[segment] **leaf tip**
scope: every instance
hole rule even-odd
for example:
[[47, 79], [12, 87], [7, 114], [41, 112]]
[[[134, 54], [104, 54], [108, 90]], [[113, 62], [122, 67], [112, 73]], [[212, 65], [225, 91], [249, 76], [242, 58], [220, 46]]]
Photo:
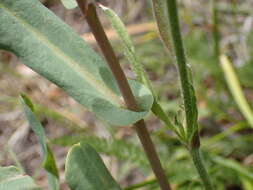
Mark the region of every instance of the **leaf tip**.
[[20, 99], [22, 104], [24, 104], [29, 107], [32, 111], [33, 113], [35, 110], [34, 106], [32, 102], [29, 98], [27, 98], [29, 97], [24, 94], [20, 94]]

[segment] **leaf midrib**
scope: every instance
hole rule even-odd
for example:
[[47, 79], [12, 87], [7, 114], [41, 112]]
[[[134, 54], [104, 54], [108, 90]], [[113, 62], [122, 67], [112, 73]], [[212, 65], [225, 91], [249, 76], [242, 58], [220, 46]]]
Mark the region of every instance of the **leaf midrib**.
[[114, 104], [123, 106], [124, 104], [120, 97], [115, 94], [111, 89], [105, 87], [88, 72], [78, 65], [75, 60], [68, 56], [64, 54], [65, 53], [52, 43], [38, 30], [14, 13], [14, 12], [4, 5], [0, 3], [0, 8], [4, 9], [6, 12], [20, 23], [27, 27], [22, 27], [26, 29], [27, 29], [34, 35], [36, 39], [40, 41], [52, 51], [56, 54], [55, 55], [61, 59], [80, 75], [85, 80], [98, 91], [104, 95], [106, 95], [106, 96], [109, 101], [114, 103]]

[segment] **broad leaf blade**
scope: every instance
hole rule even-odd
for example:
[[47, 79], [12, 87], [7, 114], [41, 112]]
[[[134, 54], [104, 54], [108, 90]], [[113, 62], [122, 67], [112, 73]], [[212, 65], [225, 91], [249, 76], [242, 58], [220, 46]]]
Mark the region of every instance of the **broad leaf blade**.
[[121, 190], [120, 186], [114, 180], [96, 151], [90, 146], [86, 144], [80, 143], [81, 144], [74, 145], [69, 152], [67, 156], [66, 162], [65, 177], [67, 183], [72, 190]]
[[0, 167], [0, 190], [41, 190], [34, 182], [32, 178], [28, 176], [22, 174], [16, 167], [10, 166], [8, 167]]
[[65, 90], [71, 96], [90, 111], [94, 112], [97, 116], [113, 125], [121, 125], [119, 126], [129, 125], [143, 118], [151, 108], [153, 102], [153, 98], [149, 90], [142, 85], [134, 81], [129, 81], [134, 94], [138, 101], [141, 112], [134, 112], [126, 109], [112, 73], [104, 62], [76, 33], [46, 8], [37, 0], [0, 0], [0, 48], [14, 52], [22, 60], [24, 64]]
[[46, 138], [44, 130], [41, 124], [37, 119], [34, 113], [34, 107], [32, 103], [27, 96], [23, 95], [22, 95], [20, 99], [26, 116], [32, 129], [37, 136], [42, 150], [43, 156], [43, 166], [47, 173], [48, 178], [49, 182], [49, 187], [51, 190], [55, 190], [59, 189], [58, 184], [58, 180], [59, 176], [54, 157], [49, 146], [48, 146], [46, 142]]

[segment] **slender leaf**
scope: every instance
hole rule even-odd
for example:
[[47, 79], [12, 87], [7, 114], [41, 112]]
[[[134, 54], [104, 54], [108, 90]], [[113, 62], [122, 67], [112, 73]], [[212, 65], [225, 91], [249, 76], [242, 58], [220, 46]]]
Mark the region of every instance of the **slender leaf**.
[[65, 177], [67, 183], [72, 190], [121, 190], [120, 186], [114, 180], [96, 151], [89, 145], [81, 143], [80, 144], [74, 145], [69, 152], [67, 156], [66, 162]]
[[168, 24], [169, 22], [168, 16], [166, 12], [167, 2], [164, 0], [152, 0], [153, 8], [154, 15], [158, 26], [158, 28], [162, 42], [164, 43], [164, 45], [167, 49], [169, 53], [171, 53], [172, 45], [172, 41], [170, 33], [170, 28]]
[[29, 122], [30, 126], [39, 139], [39, 141], [43, 154], [43, 166], [44, 168], [47, 172], [49, 182], [49, 186], [51, 190], [55, 190], [59, 189], [58, 180], [59, 180], [59, 176], [54, 157], [50, 148], [47, 144], [46, 142], [46, 138], [44, 130], [40, 122], [39, 122], [34, 114], [34, 108], [32, 102], [24, 95], [22, 95], [20, 99], [26, 116]]
[[241, 165], [241, 164], [234, 160], [229, 159], [225, 159], [221, 157], [217, 156], [212, 158], [214, 162], [215, 162], [227, 168], [229, 168], [235, 171], [242, 176], [247, 178], [251, 180], [252, 182], [253, 180], [253, 172], [252, 172], [246, 168]]
[[114, 28], [123, 44], [125, 53], [127, 58], [131, 64], [132, 68], [136, 75], [138, 81], [143, 82], [143, 78], [146, 77], [145, 73], [142, 66], [139, 61], [135, 53], [135, 49], [132, 42], [124, 25], [124, 24], [119, 17], [114, 11], [109, 8], [102, 5], [99, 5], [99, 6], [103, 11], [111, 23], [113, 28]]
[[236, 74], [233, 68], [231, 63], [228, 58], [224, 55], [223, 54], [220, 58], [222, 68], [225, 75], [225, 78], [231, 93], [232, 94], [234, 99], [243, 115], [246, 119], [252, 128], [253, 128], [253, 113], [244, 95], [240, 84]]
[[97, 116], [113, 125], [121, 125], [119, 126], [129, 125], [143, 118], [151, 108], [153, 102], [153, 98], [149, 90], [145, 87], [137, 82], [130, 80], [130, 85], [141, 109], [141, 112], [134, 112], [125, 108], [121, 95], [114, 78], [108, 67], [100, 57], [69, 27], [45, 7], [37, 0], [0, 0], [0, 48], [14, 52], [22, 61], [26, 65], [63, 89], [78, 102], [97, 115]]
[[8, 166], [10, 167], [0, 167], [0, 190], [41, 190], [34, 182], [32, 178], [26, 175], [22, 174], [17, 168], [13, 166]]
[[240, 180], [242, 184], [244, 190], [252, 190], [253, 188], [253, 181], [245, 177], [241, 176], [240, 175]]
[[111, 23], [112, 26], [116, 32], [124, 47], [124, 50], [126, 57], [130, 63], [133, 71], [135, 72], [137, 80], [138, 81], [144, 84], [151, 92], [154, 98], [154, 102], [152, 106], [152, 112], [158, 117], [172, 130], [179, 135], [179, 134], [176, 128], [172, 123], [169, 118], [166, 114], [162, 107], [159, 103], [157, 99], [157, 97], [154, 91], [150, 80], [149, 80], [147, 75], [139, 59], [136, 54], [135, 49], [135, 48], [123, 22], [122, 22], [120, 18], [114, 11], [109, 8], [102, 5], [98, 5], [103, 11]]

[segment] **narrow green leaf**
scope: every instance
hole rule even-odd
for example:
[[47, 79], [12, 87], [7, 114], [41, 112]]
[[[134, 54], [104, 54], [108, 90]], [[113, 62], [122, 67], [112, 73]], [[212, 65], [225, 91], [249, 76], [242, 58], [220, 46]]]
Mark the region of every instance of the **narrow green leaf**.
[[190, 139], [191, 141], [194, 135], [198, 129], [198, 115], [197, 102], [194, 88], [192, 84], [192, 83], [189, 84], [190, 92], [190, 96], [192, 105], [190, 106], [191, 110], [191, 128], [190, 125], [187, 129], [189, 141]]
[[253, 188], [253, 181], [245, 177], [241, 176], [240, 175], [240, 180], [242, 184], [244, 190], [252, 190]]
[[26, 175], [22, 174], [17, 168], [13, 166], [8, 166], [10, 167], [0, 167], [0, 190], [41, 190], [34, 182], [32, 178]]
[[147, 75], [143, 67], [136, 54], [134, 46], [132, 41], [128, 33], [124, 24], [121, 20], [119, 16], [112, 10], [109, 8], [102, 5], [98, 5], [103, 11], [111, 23], [112, 26], [116, 32], [124, 47], [124, 51], [127, 58], [131, 65], [132, 69], [136, 75], [137, 81], [138, 81], [144, 84], [151, 92], [154, 98], [154, 102], [152, 106], [152, 112], [158, 117], [172, 130], [178, 134], [177, 130], [168, 117], [162, 107], [159, 103], [157, 99], [157, 97], [154, 91], [150, 80], [149, 80]]
[[181, 140], [185, 143], [187, 143], [187, 140], [185, 127], [184, 125], [185, 117], [183, 113], [183, 110], [180, 109], [175, 117], [175, 122], [174, 122], [177, 127], [178, 131], [179, 130], [178, 134], [179, 132], [179, 137], [181, 137]]
[[162, 41], [170, 54], [171, 50], [173, 49], [171, 48], [172, 44], [171, 36], [170, 32], [170, 28], [168, 24], [169, 22], [168, 15], [166, 11], [167, 3], [165, 0], [152, 0], [153, 8], [154, 15], [158, 26], [158, 28]]
[[81, 144], [74, 145], [69, 152], [67, 156], [66, 163], [65, 175], [65, 179], [67, 183], [72, 190], [121, 190], [120, 186], [117, 184], [107, 169], [102, 160], [97, 153], [91, 146], [86, 144], [80, 143]]
[[61, 0], [61, 1], [65, 8], [70, 9], [76, 8], [77, 6], [76, 0]]
[[253, 129], [253, 113], [244, 95], [239, 81], [233, 68], [231, 63], [228, 58], [224, 55], [223, 54], [220, 58], [222, 68], [225, 75], [225, 78], [231, 93], [241, 112], [248, 122]]
[[49, 182], [49, 186], [51, 190], [55, 190], [59, 189], [58, 181], [59, 177], [58, 171], [56, 165], [52, 152], [46, 142], [46, 138], [45, 133], [43, 127], [39, 121], [37, 119], [33, 111], [34, 109], [32, 102], [31, 102], [27, 96], [23, 95], [21, 95], [20, 101], [21, 101], [25, 114], [29, 122], [30, 126], [34, 132], [37, 136], [43, 153], [43, 167], [47, 172]]
[[129, 36], [124, 24], [123, 23], [119, 17], [114, 11], [109, 8], [102, 5], [99, 5], [99, 6], [103, 11], [111, 23], [113, 28], [114, 28], [123, 44], [126, 56], [127, 60], [128, 59], [131, 64], [132, 68], [136, 75], [138, 81], [142, 82], [145, 75], [142, 66], [138, 60], [135, 53], [135, 49]]
[[170, 120], [168, 116], [163, 109], [159, 103], [155, 100], [154, 101], [152, 108], [152, 112], [160, 119], [173, 131], [180, 137], [181, 137], [181, 135], [177, 128], [175, 126]]
[[141, 112], [134, 112], [126, 109], [121, 95], [114, 78], [110, 70], [101, 57], [100, 57], [69, 27], [45, 7], [37, 0], [0, 0], [0, 48], [14, 52], [22, 61], [26, 65], [63, 89], [78, 102], [97, 115], [97, 116], [113, 125], [121, 126], [130, 125], [143, 118], [151, 108], [153, 102], [153, 98], [150, 92], [146, 87], [135, 81], [129, 80], [130, 85], [141, 109]]
[[221, 157], [216, 156], [216, 157], [211, 158], [214, 159], [212, 160], [219, 164], [223, 166], [231, 169], [237, 172], [241, 175], [251, 180], [252, 182], [253, 180], [253, 172], [252, 172], [246, 168], [241, 165], [241, 164], [234, 160], [229, 159], [225, 159]]

